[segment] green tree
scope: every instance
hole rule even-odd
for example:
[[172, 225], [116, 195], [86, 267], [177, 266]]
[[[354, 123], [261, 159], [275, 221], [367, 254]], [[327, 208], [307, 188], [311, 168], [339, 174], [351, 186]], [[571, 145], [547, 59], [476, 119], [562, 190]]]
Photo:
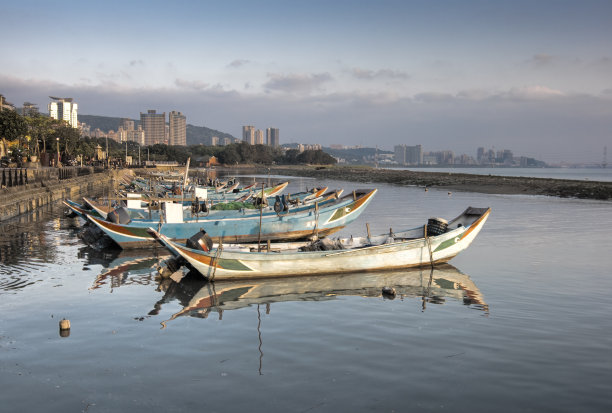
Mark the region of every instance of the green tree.
[[24, 117], [28, 126], [28, 132], [31, 138], [31, 145], [35, 148], [35, 153], [40, 153], [41, 149], [39, 143], [43, 144], [42, 152], [46, 152], [46, 139], [52, 135], [57, 124], [56, 120], [46, 116], [38, 114], [39, 115]]
[[26, 122], [24, 118], [16, 112], [12, 110], [0, 110], [0, 138], [4, 138], [10, 141], [19, 139], [20, 140], [24, 138], [28, 131]]
[[334, 164], [338, 161], [330, 155], [325, 152], [321, 150], [306, 150], [299, 154], [296, 159], [299, 163], [310, 164], [324, 164], [328, 165], [330, 164]]
[[291, 164], [297, 164], [298, 162], [297, 158], [300, 153], [299, 150], [295, 149], [290, 149], [286, 151], [284, 159], [282, 159], [283, 164], [284, 163]]
[[217, 156], [220, 162], [227, 165], [233, 165], [241, 162], [242, 160], [240, 155], [236, 147], [237, 145], [232, 144], [225, 147]]
[[80, 139], [80, 135], [78, 129], [73, 128], [68, 124], [62, 121], [55, 129], [51, 137], [55, 140], [59, 139], [60, 151], [64, 154], [69, 158], [75, 157], [78, 144]]

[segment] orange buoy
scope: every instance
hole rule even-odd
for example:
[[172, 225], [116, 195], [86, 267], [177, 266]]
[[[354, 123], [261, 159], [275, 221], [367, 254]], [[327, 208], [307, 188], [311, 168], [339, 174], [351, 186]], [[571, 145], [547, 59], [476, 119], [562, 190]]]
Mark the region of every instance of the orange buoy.
[[69, 330], [70, 328], [70, 321], [63, 318], [59, 323], [60, 330]]

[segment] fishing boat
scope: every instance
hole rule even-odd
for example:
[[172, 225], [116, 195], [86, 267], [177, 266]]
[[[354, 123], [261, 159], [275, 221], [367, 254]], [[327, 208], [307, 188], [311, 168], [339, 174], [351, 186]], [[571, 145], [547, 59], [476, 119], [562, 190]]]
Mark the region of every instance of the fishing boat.
[[[468, 207], [464, 212], [449, 222], [439, 218], [431, 218], [426, 225], [403, 231], [374, 236], [319, 240], [312, 244], [311, 248], [289, 249], [280, 252], [235, 250], [221, 246], [206, 251], [198, 248], [189, 248], [187, 244], [174, 240], [150, 227], [148, 231], [175, 256], [180, 257], [191, 267], [209, 280], [231, 280], [286, 276], [315, 275], [335, 273], [397, 269], [411, 267], [434, 265], [447, 262], [468, 247], [482, 228], [490, 213], [490, 208], [478, 208]], [[189, 245], [197, 244], [191, 237]]]
[[443, 304], [451, 301], [478, 310], [488, 312], [488, 305], [479, 289], [471, 278], [450, 264], [441, 264], [432, 269], [412, 269], [366, 273], [357, 273], [337, 274], [288, 278], [284, 277], [248, 280], [207, 282], [201, 278], [188, 276], [179, 283], [164, 283], [161, 287], [165, 289], [164, 296], [154, 304], [154, 309], [149, 314], [158, 314], [164, 304], [178, 301], [181, 308], [162, 324], [183, 316], [203, 318], [214, 312], [221, 314], [225, 311], [237, 310], [260, 304], [270, 304], [295, 301], [324, 301], [335, 300], [341, 297], [393, 298], [393, 295], [383, 293], [383, 289], [392, 289], [397, 297], [422, 299], [422, 310], [429, 304]]
[[[139, 197], [133, 198], [129, 197], [136, 194], [128, 194], [127, 200], [120, 201], [121, 207], [115, 208], [100, 203], [88, 198], [83, 198], [85, 203], [81, 204], [68, 199], [61, 201], [68, 209], [67, 214], [76, 215], [87, 221], [87, 215], [115, 222], [109, 215], [113, 212], [117, 213], [121, 209], [121, 213], [131, 220], [146, 220], [159, 222], [163, 208], [158, 205], [151, 207], [142, 203]], [[210, 217], [210, 211], [221, 210], [225, 211], [245, 208], [253, 210], [257, 208], [256, 202], [244, 201], [225, 201], [213, 203], [213, 201], [200, 203], [196, 198], [197, 203], [191, 200], [182, 202], [184, 219], [215, 220], [228, 218], [220, 212], [214, 212]], [[344, 190], [324, 192], [328, 187], [323, 187], [300, 193], [284, 195], [280, 198], [277, 194], [273, 207], [276, 210], [295, 207], [302, 205], [325, 201], [340, 197]], [[173, 199], [159, 199], [161, 203], [167, 202], [176, 203]]]
[[[94, 211], [97, 213], [96, 217], [101, 217], [105, 220], [109, 213], [113, 211], [119, 206], [124, 206], [129, 210], [133, 210], [130, 215], [132, 219], [158, 219], [159, 215], [157, 213], [151, 214], [151, 210], [155, 211], [159, 209], [159, 203], [166, 202], [180, 203], [186, 206], [190, 207], [195, 201], [199, 202], [208, 200], [209, 204], [215, 204], [231, 202], [245, 202], [252, 198], [261, 198], [262, 189], [258, 191], [249, 191], [232, 193], [225, 196], [216, 197], [212, 194], [204, 192], [198, 192], [187, 194], [186, 197], [167, 195], [167, 198], [151, 198], [139, 193], [127, 193], [126, 197], [114, 199], [115, 206], [108, 205], [108, 201], [104, 203], [87, 197], [83, 198], [85, 205], [69, 200], [63, 203], [75, 213], [81, 217], [81, 212]], [[263, 193], [266, 198], [277, 196], [287, 187], [288, 182], [284, 182], [273, 187], [264, 188]], [[297, 194], [291, 199], [306, 199], [311, 200], [321, 196], [315, 194], [320, 194], [320, 190], [313, 194], [309, 192]], [[149, 204], [155, 204], [152, 208]], [[81, 210], [76, 212], [75, 208]]]
[[358, 190], [339, 198], [331, 196], [318, 202], [305, 204], [277, 211], [272, 206], [262, 209], [211, 211], [207, 217], [187, 220], [183, 219], [182, 204], [165, 204], [164, 223], [147, 220], [134, 220], [124, 224], [114, 223], [88, 215], [88, 219], [97, 226], [117, 244], [122, 248], [133, 248], [150, 247], [155, 245], [155, 237], [147, 231], [149, 227], [156, 227], [161, 234], [169, 238], [184, 241], [203, 228], [215, 242], [245, 243], [261, 241], [294, 240], [323, 237], [339, 230], [356, 219], [368, 205], [378, 190]]
[[[193, 197], [205, 198], [216, 201], [230, 201], [252, 197], [261, 196], [262, 189], [260, 184], [254, 183], [241, 188], [239, 181], [229, 181], [218, 186], [203, 186], [194, 184], [183, 186], [175, 184], [171, 185], [152, 185], [148, 192], [152, 194], [156, 197], [168, 198], [173, 197], [179, 199]], [[289, 182], [283, 182], [276, 185], [263, 188], [264, 196], [267, 197], [278, 195], [288, 186]]]

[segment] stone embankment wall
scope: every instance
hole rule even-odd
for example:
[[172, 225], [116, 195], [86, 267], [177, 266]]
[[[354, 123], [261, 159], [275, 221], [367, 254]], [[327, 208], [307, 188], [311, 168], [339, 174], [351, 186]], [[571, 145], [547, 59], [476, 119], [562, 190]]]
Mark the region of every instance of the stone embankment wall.
[[132, 172], [128, 170], [108, 170], [89, 167], [69, 167], [71, 168], [7, 169], [0, 169], [2, 184], [0, 191], [0, 222], [34, 210], [39, 207], [63, 200], [68, 198], [76, 200], [83, 196], [105, 194], [113, 191], [124, 176]]

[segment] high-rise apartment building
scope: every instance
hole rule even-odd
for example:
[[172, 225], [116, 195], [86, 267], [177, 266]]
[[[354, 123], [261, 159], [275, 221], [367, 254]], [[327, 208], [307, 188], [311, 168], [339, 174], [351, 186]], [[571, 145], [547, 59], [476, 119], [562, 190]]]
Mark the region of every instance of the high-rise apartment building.
[[169, 145], [175, 145], [186, 146], [186, 117], [180, 112], [174, 111], [169, 112]]
[[258, 129], [255, 132], [255, 143], [258, 144], [263, 145], [264, 143], [264, 134], [262, 130]]
[[128, 141], [136, 142], [140, 145], [145, 145], [145, 135], [144, 130], [143, 130], [141, 125], [139, 125], [137, 129], [133, 129], [129, 131], [128, 130], [128, 135], [127, 137]]
[[122, 119], [121, 125], [119, 127], [117, 133], [117, 140], [122, 143], [127, 141], [130, 142], [136, 142], [140, 145], [144, 145], [144, 132], [140, 124], [137, 129], [134, 128], [135, 124], [135, 121], [130, 119]]
[[243, 141], [249, 143], [247, 144], [254, 145], [255, 143], [255, 130], [254, 126], [243, 126]]
[[140, 121], [145, 137], [144, 141], [146, 146], [165, 143], [166, 130], [165, 117], [165, 112], [161, 113], [156, 113], [156, 110], [148, 110], [147, 113], [140, 113]]
[[423, 163], [423, 153], [421, 145], [412, 146], [402, 145], [396, 145], [394, 148], [394, 158], [396, 162], [400, 164], [419, 165]]
[[135, 126], [135, 124], [134, 120], [133, 120], [125, 118], [121, 120], [121, 126], [123, 129], [127, 131], [134, 130]]
[[74, 128], [78, 128], [78, 123], [77, 112], [78, 106], [74, 101], [73, 103], [73, 98], [60, 98], [51, 96], [49, 97], [54, 100], [48, 104], [49, 117], [64, 121]]
[[277, 128], [267, 128], [266, 131], [266, 144], [270, 146], [276, 147], [279, 146], [279, 129]]

